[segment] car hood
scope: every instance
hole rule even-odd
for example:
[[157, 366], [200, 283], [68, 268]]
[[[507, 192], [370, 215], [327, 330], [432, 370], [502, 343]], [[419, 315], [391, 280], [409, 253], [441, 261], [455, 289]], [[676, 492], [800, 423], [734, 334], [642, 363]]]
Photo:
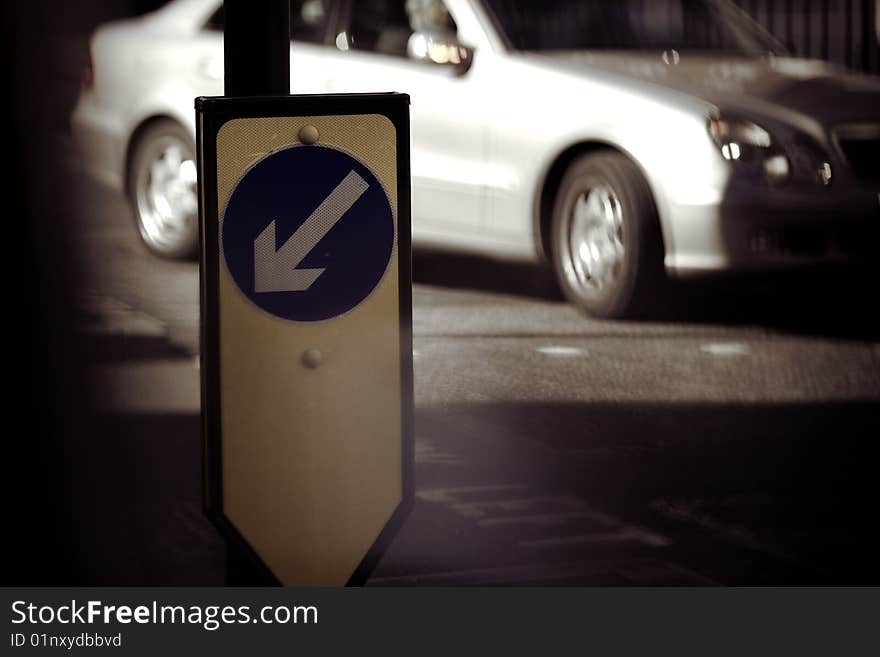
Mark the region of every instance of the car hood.
[[555, 67], [560, 65], [584, 75], [601, 71], [638, 83], [645, 89], [656, 85], [692, 96], [717, 107], [725, 113], [766, 116], [794, 124], [812, 124], [826, 132], [836, 124], [855, 122], [880, 122], [880, 81], [866, 76], [849, 74], [822, 61], [779, 57], [757, 59], [708, 57], [681, 55], [677, 62], [666, 63], [661, 55], [653, 54], [598, 54], [594, 52], [562, 52], [538, 56], [552, 59]]

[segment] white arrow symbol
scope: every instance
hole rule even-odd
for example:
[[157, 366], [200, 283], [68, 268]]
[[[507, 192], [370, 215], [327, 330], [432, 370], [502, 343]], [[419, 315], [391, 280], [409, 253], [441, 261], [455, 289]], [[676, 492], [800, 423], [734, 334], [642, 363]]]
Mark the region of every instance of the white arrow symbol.
[[365, 192], [369, 186], [355, 171], [351, 171], [308, 218], [280, 248], [276, 250], [276, 232], [274, 219], [261, 233], [254, 242], [255, 293], [307, 291], [325, 270], [321, 268], [313, 269], [296, 269], [301, 262], [317, 245]]

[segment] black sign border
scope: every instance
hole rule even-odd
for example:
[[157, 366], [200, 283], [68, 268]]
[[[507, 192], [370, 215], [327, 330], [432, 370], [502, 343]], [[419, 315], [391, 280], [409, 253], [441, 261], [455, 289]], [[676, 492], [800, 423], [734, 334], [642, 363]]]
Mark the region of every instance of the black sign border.
[[414, 417], [412, 343], [412, 295], [409, 95], [397, 93], [362, 94], [297, 95], [274, 97], [200, 97], [195, 99], [198, 170], [200, 249], [201, 430], [203, 455], [202, 475], [204, 508], [207, 515], [230, 544], [230, 548], [245, 556], [250, 563], [255, 584], [280, 585], [280, 581], [247, 542], [225, 514], [223, 505], [220, 370], [219, 275], [220, 264], [216, 140], [220, 129], [229, 120], [244, 118], [378, 114], [390, 119], [396, 130], [397, 196], [397, 240], [399, 283], [401, 414], [401, 501], [380, 533], [347, 582], [347, 586], [363, 586], [413, 507], [415, 494], [414, 477]]

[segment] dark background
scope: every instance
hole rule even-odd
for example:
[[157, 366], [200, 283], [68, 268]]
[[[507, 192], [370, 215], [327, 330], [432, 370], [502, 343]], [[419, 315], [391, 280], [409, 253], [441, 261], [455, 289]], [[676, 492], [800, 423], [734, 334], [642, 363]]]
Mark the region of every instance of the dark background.
[[[88, 515], [89, 498], [81, 495], [84, 478], [127, 467], [105, 454], [99, 434], [102, 429], [93, 419], [82, 370], [92, 357], [91, 348], [72, 327], [77, 318], [70, 299], [78, 275], [70, 259], [70, 241], [63, 203], [57, 202], [73, 193], [56, 159], [55, 137], [68, 131], [67, 118], [75, 102], [88, 36], [93, 28], [104, 21], [143, 13], [163, 4], [154, 0], [70, 2], [22, 1], [4, 3], [2, 18], [3, 49], [0, 55], [0, 87], [4, 91], [2, 124], [6, 130], [4, 190], [6, 285], [7, 362], [13, 364], [7, 382], [13, 393], [8, 400], [4, 437], [5, 484], [8, 488], [3, 511], [4, 585], [87, 584], [86, 555], [77, 554], [78, 523]], [[798, 52], [821, 57], [873, 73], [880, 70], [875, 23], [876, 2], [855, 0], [805, 1], [741, 0], [737, 3]]]

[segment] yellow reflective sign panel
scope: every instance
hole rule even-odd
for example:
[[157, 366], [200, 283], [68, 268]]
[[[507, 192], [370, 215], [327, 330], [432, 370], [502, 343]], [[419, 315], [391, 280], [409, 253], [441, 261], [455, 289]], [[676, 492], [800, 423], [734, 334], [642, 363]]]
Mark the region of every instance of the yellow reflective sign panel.
[[203, 406], [207, 508], [215, 521], [276, 579], [285, 585], [339, 585], [363, 581], [412, 502], [412, 399], [408, 97], [395, 94], [263, 99], [199, 99], [197, 103], [202, 231]]

